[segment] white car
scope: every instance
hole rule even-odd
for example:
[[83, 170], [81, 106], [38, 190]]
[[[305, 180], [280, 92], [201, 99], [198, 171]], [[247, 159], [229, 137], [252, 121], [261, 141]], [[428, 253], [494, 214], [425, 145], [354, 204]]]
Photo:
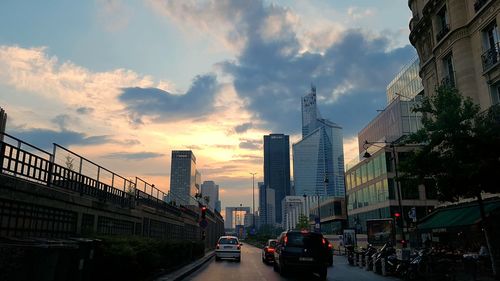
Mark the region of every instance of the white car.
[[241, 248], [242, 244], [239, 241], [237, 237], [233, 236], [221, 236], [218, 241], [215, 252], [215, 257], [216, 261], [223, 259], [233, 259], [240, 263], [241, 260]]

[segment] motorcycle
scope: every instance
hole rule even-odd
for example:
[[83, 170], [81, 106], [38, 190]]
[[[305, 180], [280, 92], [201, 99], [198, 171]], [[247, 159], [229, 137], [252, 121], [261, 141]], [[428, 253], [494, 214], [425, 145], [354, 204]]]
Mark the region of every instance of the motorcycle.
[[[385, 261], [386, 273], [388, 268], [396, 270], [395, 269], [397, 259], [395, 253], [396, 253], [395, 249], [390, 242], [388, 242], [376, 253], [373, 256], [373, 262], [375, 265], [375, 272], [378, 273], [382, 273], [382, 261], [385, 260]], [[389, 258], [390, 257], [392, 257], [391, 262], [391, 264], [388, 264]], [[391, 266], [394, 268], [389, 268]]]
[[349, 245], [345, 247], [347, 251], [347, 256], [348, 262], [350, 265], [354, 265], [355, 254], [354, 253], [354, 247], [353, 245]]

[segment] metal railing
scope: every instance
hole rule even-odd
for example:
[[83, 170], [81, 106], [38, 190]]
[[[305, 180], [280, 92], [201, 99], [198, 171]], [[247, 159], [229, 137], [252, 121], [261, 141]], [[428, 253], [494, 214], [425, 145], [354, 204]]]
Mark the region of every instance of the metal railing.
[[[61, 146], [54, 144], [54, 152], [63, 151], [68, 155], [60, 159], [56, 153], [52, 154], [8, 134], [3, 134], [4, 140], [0, 142], [0, 173], [55, 188], [59, 188], [95, 198], [101, 201], [116, 204], [122, 207], [134, 208], [136, 204], [141, 204], [179, 215], [182, 210], [164, 201], [165, 193], [140, 178], [136, 177], [135, 181], [129, 180]], [[109, 178], [104, 178], [103, 173], [110, 174]], [[89, 171], [88, 167], [93, 167], [95, 173]], [[65, 159], [65, 163], [60, 163], [61, 159]], [[84, 170], [87, 164], [87, 172]]]
[[483, 71], [485, 71], [489, 69], [495, 65], [500, 61], [500, 42], [497, 42], [496, 44], [489, 49], [484, 52], [481, 57], [483, 66]]
[[450, 27], [449, 24], [445, 24], [441, 29], [436, 35], [436, 41], [438, 42], [450, 31]]
[[477, 12], [489, 1], [487, 0], [476, 0], [474, 3], [474, 8], [475, 12]]

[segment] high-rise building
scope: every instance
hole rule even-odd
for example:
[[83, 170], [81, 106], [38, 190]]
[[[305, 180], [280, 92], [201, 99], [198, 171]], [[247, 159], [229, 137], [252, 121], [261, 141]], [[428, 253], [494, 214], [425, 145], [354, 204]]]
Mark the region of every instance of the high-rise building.
[[193, 199], [192, 201], [193, 196], [199, 192], [198, 188], [196, 186], [196, 158], [194, 154], [191, 150], [172, 150], [170, 183], [170, 197], [179, 204], [186, 205], [194, 204]]
[[420, 61], [420, 73], [425, 91], [425, 95], [433, 95], [437, 86], [444, 84], [455, 86], [463, 96], [469, 97], [483, 109], [487, 109], [492, 105], [500, 103], [500, 39], [498, 31], [499, 12], [498, 1], [476, 0], [441, 0], [437, 1], [419, 0], [409, 0], [408, 4], [412, 12], [412, 18], [409, 25], [410, 29], [410, 41], [417, 51]]
[[7, 114], [0, 106], [0, 141], [3, 141], [3, 139], [6, 127], [7, 118]]
[[344, 179], [344, 162], [343, 149], [342, 128], [338, 125], [326, 119], [321, 118], [316, 104], [316, 90], [313, 86], [311, 92], [302, 99], [302, 127], [303, 137], [300, 141], [293, 145], [293, 162], [295, 195], [322, 196], [330, 196], [343, 197], [345, 194]]
[[267, 187], [265, 185], [262, 181], [258, 183], [259, 189], [259, 212], [260, 226], [267, 225], [276, 225], [275, 204], [275, 190]]
[[282, 208], [281, 212], [282, 212], [283, 221], [282, 225], [284, 229], [288, 230], [291, 229], [295, 229], [296, 224], [298, 223], [299, 215], [302, 214], [306, 215], [304, 202], [305, 198], [302, 196], [286, 196], [282, 201]]
[[204, 181], [201, 185], [201, 191], [203, 198], [208, 197], [208, 204], [209, 208], [213, 210], [217, 210], [217, 207], [219, 207], [218, 209], [220, 212], [220, 206], [217, 206], [217, 202], [221, 202], [219, 200], [219, 185], [215, 184], [215, 182], [213, 181]]
[[[282, 134], [271, 134], [264, 136], [264, 185], [269, 188], [273, 189], [275, 192], [275, 201], [274, 205], [277, 210], [281, 210], [281, 202], [285, 196], [290, 195], [290, 155], [289, 136]], [[278, 224], [282, 222], [282, 216], [281, 212], [275, 212], [276, 217], [275, 220]]]
[[[395, 178], [395, 164], [416, 146], [395, 146], [393, 150], [389, 143], [396, 141], [406, 135], [416, 132], [421, 127], [421, 114], [413, 114], [410, 109], [418, 105], [424, 93], [422, 87], [417, 85], [421, 79], [407, 79], [413, 77], [415, 73], [413, 60], [412, 67], [404, 67], [387, 88], [387, 96], [392, 98], [390, 104], [358, 133], [359, 152], [361, 156], [365, 150], [372, 155], [368, 158], [360, 157], [347, 164], [346, 179], [348, 219], [350, 228], [356, 228], [357, 233], [367, 233], [366, 221], [370, 219], [377, 219], [392, 218], [394, 213], [400, 212], [397, 185]], [[437, 203], [435, 190], [429, 181], [428, 186], [419, 186], [410, 181], [400, 182], [401, 190], [401, 200], [403, 211], [401, 215], [409, 222], [408, 212], [414, 208], [419, 219], [425, 216]], [[371, 145], [364, 145], [365, 141], [382, 143]], [[407, 89], [401, 94], [397, 93], [402, 89]]]

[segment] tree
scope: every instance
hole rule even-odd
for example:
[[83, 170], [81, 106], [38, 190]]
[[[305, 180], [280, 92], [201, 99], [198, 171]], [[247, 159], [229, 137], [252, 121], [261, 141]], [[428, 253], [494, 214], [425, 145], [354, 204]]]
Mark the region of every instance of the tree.
[[310, 227], [308, 218], [304, 214], [300, 214], [298, 220], [298, 224], [297, 222], [296, 228], [301, 230], [304, 229], [308, 230]]
[[469, 97], [465, 98], [454, 88], [443, 86], [438, 88], [434, 96], [424, 98], [421, 105], [413, 110], [423, 114], [422, 123], [422, 128], [407, 138], [406, 144], [420, 144], [421, 148], [411, 152], [408, 158], [400, 163], [400, 169], [404, 174], [403, 178], [414, 180], [424, 183], [431, 179], [435, 184], [439, 201], [457, 201], [462, 198], [477, 198], [483, 225], [485, 238], [490, 254], [494, 276], [497, 272], [494, 256], [494, 249], [491, 245], [482, 196], [483, 192], [498, 193], [500, 189], [497, 179], [497, 174], [500, 169], [500, 106], [493, 106], [483, 112]]

